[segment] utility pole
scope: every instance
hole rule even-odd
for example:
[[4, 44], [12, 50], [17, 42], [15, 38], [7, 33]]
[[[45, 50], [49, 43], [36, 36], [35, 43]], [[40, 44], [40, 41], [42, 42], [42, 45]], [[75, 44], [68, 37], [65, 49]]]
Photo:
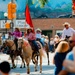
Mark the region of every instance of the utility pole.
[[[11, 20], [11, 31], [13, 32], [14, 31], [14, 27], [16, 24], [16, 18], [12, 19]], [[11, 3], [15, 3], [15, 0], [11, 0]], [[16, 13], [15, 14], [16, 16]]]

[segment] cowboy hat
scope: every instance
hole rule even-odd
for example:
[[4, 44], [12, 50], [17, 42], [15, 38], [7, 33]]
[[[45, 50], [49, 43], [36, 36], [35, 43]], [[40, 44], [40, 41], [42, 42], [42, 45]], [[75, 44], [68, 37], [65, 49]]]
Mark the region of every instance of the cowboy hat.
[[40, 31], [41, 33], [41, 29], [39, 28], [37, 28], [36, 31]]
[[69, 26], [71, 25], [67, 22], [66, 21], [63, 25], [63, 26], [68, 25]]
[[33, 30], [33, 28], [32, 27], [29, 27], [25, 29], [29, 29]]

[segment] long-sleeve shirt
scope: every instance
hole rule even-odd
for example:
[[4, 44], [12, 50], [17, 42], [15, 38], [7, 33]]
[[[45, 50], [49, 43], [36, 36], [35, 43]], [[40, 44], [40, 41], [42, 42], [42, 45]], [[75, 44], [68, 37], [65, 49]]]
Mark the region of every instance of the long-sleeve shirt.
[[27, 35], [27, 39], [30, 40], [36, 40], [35, 34], [34, 33], [30, 33]]
[[14, 36], [14, 38], [18, 38], [22, 36], [22, 33], [20, 32], [15, 31], [12, 33], [10, 34]]
[[69, 27], [68, 29], [64, 28], [62, 35], [62, 38], [66, 38], [66, 36], [72, 36], [73, 34], [74, 32], [75, 34], [75, 30], [74, 29]]
[[41, 33], [36, 33], [36, 38], [42, 39], [41, 38]]

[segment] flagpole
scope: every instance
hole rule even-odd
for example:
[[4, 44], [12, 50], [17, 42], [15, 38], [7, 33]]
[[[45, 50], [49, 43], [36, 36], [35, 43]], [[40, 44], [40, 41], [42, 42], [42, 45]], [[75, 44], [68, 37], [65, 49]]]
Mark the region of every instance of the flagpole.
[[[28, 5], [29, 4], [26, 4], [25, 15], [26, 26], [29, 27], [33, 28], [33, 33], [34, 31], [34, 27], [32, 21], [31, 14], [30, 13], [30, 9]], [[27, 1], [28, 1], [29, 0], [27, 0]]]
[[[26, 7], [28, 3], [28, 0], [26, 0]], [[26, 26], [26, 16], [25, 16], [25, 26]], [[25, 28], [26, 31], [26, 28]], [[26, 9], [26, 8], [25, 8]], [[25, 11], [26, 11], [26, 10]]]
[[[24, 36], [27, 34], [27, 28], [26, 28], [26, 16], [25, 16], [25, 26], [24, 26], [25, 32], [24, 32]], [[28, 0], [26, 0], [26, 7], [28, 3]], [[25, 13], [25, 14], [27, 14]], [[25, 8], [26, 9], [26, 8]], [[26, 11], [26, 10], [25, 10]]]

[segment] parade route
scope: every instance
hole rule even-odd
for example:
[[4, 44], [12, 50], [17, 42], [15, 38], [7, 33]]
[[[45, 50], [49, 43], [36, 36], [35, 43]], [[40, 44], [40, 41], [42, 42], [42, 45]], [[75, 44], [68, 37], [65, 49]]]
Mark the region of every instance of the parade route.
[[[49, 60], [50, 58], [50, 65], [47, 65], [47, 58], [43, 58], [42, 71], [42, 73], [39, 72], [39, 69], [40, 67], [38, 62], [38, 71], [36, 73], [34, 70], [34, 65], [31, 61], [30, 66], [30, 74], [28, 75], [53, 75], [54, 71], [54, 64], [52, 64], [53, 57], [54, 53], [49, 53], [50, 57]], [[26, 68], [20, 68], [21, 61], [20, 57], [18, 57], [17, 62], [15, 59], [15, 63], [17, 63], [17, 68], [13, 69], [11, 69], [10, 74], [13, 75], [27, 75], [26, 70]], [[9, 55], [4, 54], [0, 53], [0, 62], [4, 61], [8, 61], [11, 65], [11, 61]]]

